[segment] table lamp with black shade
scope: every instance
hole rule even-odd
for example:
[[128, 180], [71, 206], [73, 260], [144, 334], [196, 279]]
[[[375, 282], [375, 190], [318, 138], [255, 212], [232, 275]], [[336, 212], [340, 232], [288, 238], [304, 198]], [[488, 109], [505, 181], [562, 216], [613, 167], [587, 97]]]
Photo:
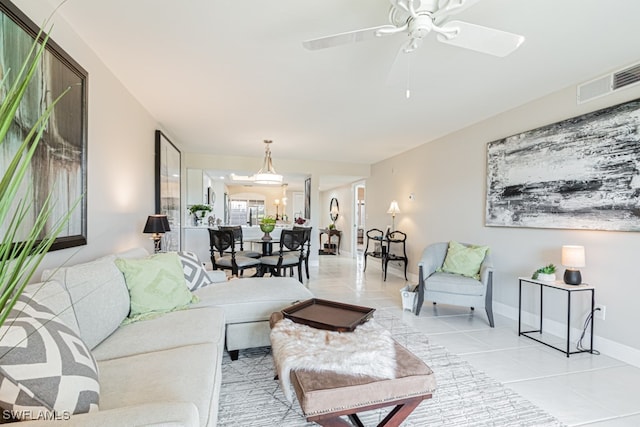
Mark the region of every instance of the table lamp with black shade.
[[152, 234], [151, 238], [154, 242], [154, 253], [157, 253], [161, 251], [161, 241], [164, 233], [171, 231], [170, 228], [167, 216], [165, 215], [156, 214], [148, 216], [147, 221], [144, 228], [143, 233], [148, 234]]
[[577, 269], [585, 266], [585, 250], [584, 246], [570, 245], [564, 245], [562, 248], [562, 265], [566, 267], [564, 274], [564, 283], [571, 285], [580, 285], [582, 282], [581, 272]]

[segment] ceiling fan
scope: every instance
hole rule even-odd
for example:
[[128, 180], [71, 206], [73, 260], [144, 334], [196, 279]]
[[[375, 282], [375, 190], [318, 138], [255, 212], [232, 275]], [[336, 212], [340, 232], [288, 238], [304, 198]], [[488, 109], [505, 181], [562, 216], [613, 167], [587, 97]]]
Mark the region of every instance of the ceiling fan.
[[452, 16], [465, 10], [479, 2], [481, 0], [389, 0], [391, 4], [389, 15], [389, 24], [337, 34], [309, 40], [303, 42], [303, 46], [310, 50], [322, 49], [405, 32], [409, 39], [403, 44], [401, 50], [406, 53], [412, 52], [420, 46], [426, 36], [433, 32], [437, 34], [437, 40], [444, 43], [500, 57], [508, 56], [524, 42], [523, 36], [479, 25], [457, 20], [447, 20]]

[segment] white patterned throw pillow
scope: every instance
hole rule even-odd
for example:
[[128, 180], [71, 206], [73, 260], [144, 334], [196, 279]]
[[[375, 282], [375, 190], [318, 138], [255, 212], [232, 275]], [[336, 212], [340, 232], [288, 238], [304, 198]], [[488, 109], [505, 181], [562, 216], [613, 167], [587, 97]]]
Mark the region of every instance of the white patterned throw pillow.
[[2, 411], [1, 418], [5, 420], [10, 419], [29, 420], [38, 419], [68, 419], [72, 414], [85, 413], [98, 410], [99, 394], [98, 368], [92, 354], [82, 340], [53, 313], [48, 308], [33, 301], [31, 296], [23, 294], [10, 313], [5, 323], [0, 329], [0, 407]]
[[192, 291], [194, 291], [202, 287], [212, 284], [212, 283], [203, 266], [199, 261], [197, 255], [194, 253], [186, 251], [178, 252], [178, 256], [182, 265], [185, 279], [187, 287]]

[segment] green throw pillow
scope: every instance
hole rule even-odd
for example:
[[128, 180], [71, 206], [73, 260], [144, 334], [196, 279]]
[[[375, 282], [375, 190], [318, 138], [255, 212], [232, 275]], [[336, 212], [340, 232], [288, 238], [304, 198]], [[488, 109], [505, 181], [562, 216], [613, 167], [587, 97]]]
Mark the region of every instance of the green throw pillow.
[[450, 241], [446, 257], [442, 267], [440, 270], [444, 272], [457, 274], [478, 279], [481, 265], [489, 248], [488, 246], [466, 246], [454, 241]]
[[131, 303], [130, 320], [138, 320], [185, 307], [196, 298], [185, 285], [184, 275], [182, 266], [176, 253], [161, 253], [142, 259], [116, 259], [115, 263], [123, 274], [129, 291]]

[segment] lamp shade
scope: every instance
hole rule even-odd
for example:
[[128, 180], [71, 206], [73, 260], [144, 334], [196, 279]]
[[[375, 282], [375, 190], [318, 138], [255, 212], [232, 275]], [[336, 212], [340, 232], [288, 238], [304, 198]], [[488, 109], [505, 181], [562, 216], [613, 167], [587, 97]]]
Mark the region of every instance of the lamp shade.
[[162, 219], [163, 225], [165, 229], [165, 232], [170, 232], [171, 230], [170, 225], [168, 219], [166, 215], [161, 215]]
[[272, 163], [270, 147], [268, 146], [273, 142], [270, 140], [264, 140], [265, 146], [265, 156], [263, 166], [254, 176], [254, 182], [260, 184], [281, 184], [283, 181], [283, 176], [276, 173]]
[[161, 215], [157, 214], [148, 216], [147, 221], [144, 228], [143, 233], [164, 233], [170, 231], [169, 223], [166, 215]]
[[585, 267], [585, 250], [584, 246], [570, 245], [563, 245], [562, 248], [562, 265], [569, 268], [574, 268]]
[[396, 200], [393, 200], [390, 204], [389, 208], [387, 212], [394, 215], [401, 212], [400, 211], [398, 204]]
[[254, 175], [254, 182], [260, 184], [279, 184], [283, 181], [283, 176], [279, 174], [268, 172], [270, 173], [258, 173]]
[[333, 206], [330, 211], [331, 214], [334, 215], [339, 214], [339, 211], [337, 207], [335, 206]]

